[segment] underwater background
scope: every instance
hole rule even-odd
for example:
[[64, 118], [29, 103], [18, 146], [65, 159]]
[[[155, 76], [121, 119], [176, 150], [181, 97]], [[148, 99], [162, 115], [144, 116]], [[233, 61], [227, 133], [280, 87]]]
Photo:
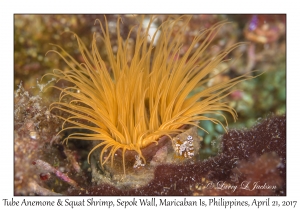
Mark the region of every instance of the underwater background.
[[[217, 15], [207, 14], [203, 15], [197, 14], [192, 17], [184, 43], [188, 46], [196, 33], [215, 24], [220, 21], [226, 20], [232, 23], [224, 25], [211, 45], [207, 53], [213, 56], [228, 46], [238, 42], [246, 42], [227, 56], [231, 62], [221, 64], [218, 69], [226, 69], [225, 73], [213, 78], [209, 83], [214, 84], [256, 70], [253, 75], [263, 74], [257, 78], [239, 83], [235, 88], [236, 90], [225, 99], [238, 112], [238, 120], [235, 124], [229, 116], [229, 129], [240, 129], [249, 128], [266, 118], [275, 115], [284, 115], [286, 111], [286, 16], [279, 14], [264, 14], [230, 15], [221, 14]], [[48, 116], [39, 103], [48, 104], [52, 102], [55, 95], [50, 91], [44, 94], [41, 93], [41, 88], [46, 81], [40, 81], [41, 77], [55, 68], [63, 69], [67, 67], [63, 61], [52, 54], [46, 54], [52, 47], [50, 43], [60, 45], [77, 60], [83, 61], [74, 36], [70, 33], [63, 33], [67, 31], [74, 31], [88, 47], [93, 33], [98, 31], [98, 26], [94, 24], [95, 19], [103, 19], [103, 15], [92, 14], [88, 15], [26, 15], [16, 14], [14, 18], [14, 88], [15, 92], [21, 89], [29, 95], [27, 99], [28, 104], [33, 104], [33, 110], [27, 110], [28, 107], [22, 107], [23, 111], [15, 112], [15, 135], [15, 139], [23, 134], [19, 129], [23, 122], [25, 112], [37, 114], [38, 110], [43, 110], [44, 116], [35, 117], [40, 120]], [[200, 125], [208, 131], [209, 135], [199, 129], [198, 133], [203, 139], [200, 154], [201, 160], [218, 154], [220, 136], [225, 133], [221, 125], [216, 125], [207, 120]], [[121, 33], [126, 37], [131, 27], [137, 24], [135, 15], [122, 15]], [[108, 22], [112, 29], [112, 37], [116, 36], [115, 25], [118, 15], [107, 15]], [[30, 194], [28, 189], [15, 181], [15, 194]], [[38, 125], [40, 130], [49, 125], [37, 124], [33, 121], [26, 126], [30, 128]], [[166, 19], [166, 15], [159, 15], [157, 26]], [[23, 150], [15, 149], [15, 155], [26, 156]], [[31, 139], [37, 138], [33, 128], [29, 135]], [[15, 99], [15, 106], [25, 102]], [[21, 165], [16, 164], [15, 173], [20, 170]], [[35, 145], [27, 145], [29, 151], [31, 146], [39, 147]], [[59, 122], [51, 122], [53, 127]], [[47, 178], [47, 173], [39, 176]], [[87, 154], [78, 154], [79, 157], [83, 157]], [[48, 156], [52, 156], [50, 148]], [[31, 176], [31, 171], [26, 176]], [[57, 145], [58, 151], [61, 146]], [[101, 54], [101, 44], [99, 48]], [[50, 182], [49, 186], [54, 185]]]

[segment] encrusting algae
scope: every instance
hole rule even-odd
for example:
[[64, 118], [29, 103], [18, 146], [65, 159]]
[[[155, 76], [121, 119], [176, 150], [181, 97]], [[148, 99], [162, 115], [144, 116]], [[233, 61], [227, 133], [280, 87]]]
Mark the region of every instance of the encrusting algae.
[[[95, 150], [100, 149], [100, 163], [102, 167], [108, 161], [113, 165], [115, 154], [119, 152], [122, 156], [123, 168], [125, 174], [126, 154], [134, 152], [135, 156], [141, 165], [147, 164], [148, 160], [142, 150], [152, 145], [156, 145], [161, 137], [170, 137], [183, 132], [187, 126], [196, 126], [202, 129], [198, 122], [208, 120], [226, 127], [218, 119], [206, 116], [205, 114], [212, 114], [221, 115], [227, 123], [226, 117], [220, 111], [229, 112], [236, 121], [237, 115], [234, 109], [222, 101], [230, 92], [232, 87], [242, 81], [254, 77], [247, 75], [241, 76], [212, 85], [197, 93], [189, 95], [195, 88], [204, 85], [211, 79], [209, 75], [225, 58], [231, 51], [240, 45], [240, 43], [231, 46], [213, 57], [207, 54], [206, 50], [211, 43], [218, 30], [228, 22], [220, 22], [196, 35], [183, 56], [178, 56], [182, 49], [186, 29], [190, 20], [190, 16], [182, 16], [178, 18], [170, 17], [159, 26], [153, 36], [149, 37], [149, 31], [156, 17], [151, 16], [147, 27], [143, 28], [144, 15], [138, 25], [132, 28], [125, 39], [120, 34], [121, 17], [116, 23], [117, 37], [117, 51], [113, 50], [108, 24], [106, 18], [104, 25], [99, 19], [94, 22], [100, 25], [102, 35], [94, 34], [90, 52], [79, 37], [75, 34], [84, 63], [78, 62], [62, 48], [58, 46], [59, 51], [51, 50], [60, 56], [70, 68], [67, 70], [54, 69], [52, 73], [45, 74], [73, 84], [72, 86], [63, 88], [56, 86], [51, 86], [61, 91], [59, 100], [51, 104], [50, 110], [57, 109], [69, 116], [58, 115], [64, 122], [59, 133], [69, 130], [75, 131], [64, 139], [64, 143], [71, 139], [101, 141], [88, 153], [88, 159]], [[97, 39], [101, 39], [105, 46], [108, 62], [104, 61], [97, 48]], [[133, 30], [136, 30], [137, 35], [134, 41], [134, 53], [131, 59], [128, 50]]]

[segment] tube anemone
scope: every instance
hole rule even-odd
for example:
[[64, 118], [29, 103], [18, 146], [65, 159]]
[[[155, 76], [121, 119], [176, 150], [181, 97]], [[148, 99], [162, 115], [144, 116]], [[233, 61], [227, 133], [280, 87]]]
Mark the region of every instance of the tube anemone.
[[[198, 121], [209, 120], [225, 127], [222, 122], [215, 118], [204, 116], [209, 113], [223, 116], [226, 123], [226, 117], [219, 112], [222, 111], [229, 112], [236, 121], [237, 115], [234, 109], [221, 100], [230, 94], [230, 89], [238, 83], [252, 77], [245, 75], [215, 84], [197, 93], [189, 95], [195, 88], [206, 83], [210, 79], [209, 74], [224, 60], [225, 56], [240, 44], [236, 44], [221, 52], [213, 57], [208, 56], [206, 51], [217, 32], [226, 22], [221, 22], [196, 35], [183, 56], [178, 57], [188, 25], [190, 17], [184, 16], [175, 19], [169, 18], [160, 25], [149, 42], [148, 33], [155, 17], [151, 16], [147, 27], [143, 28], [143, 16], [138, 25], [132, 28], [125, 40], [120, 34], [120, 17], [116, 24], [117, 35], [117, 50], [114, 54], [107, 19], [103, 23], [97, 19], [95, 23], [101, 27], [102, 35], [94, 34], [90, 52], [85, 46], [78, 36], [74, 34], [77, 40], [78, 46], [84, 61], [80, 64], [62, 48], [58, 46], [59, 50], [55, 52], [65, 61], [69, 68], [65, 71], [57, 69], [46, 75], [51, 75], [60, 80], [67, 81], [74, 86], [64, 88], [53, 86], [61, 91], [59, 100], [51, 104], [50, 110], [57, 109], [65, 113], [69, 117], [57, 116], [64, 120], [61, 132], [71, 129], [75, 132], [63, 140], [65, 142], [71, 139], [101, 141], [89, 152], [88, 161], [92, 152], [101, 148], [100, 157], [101, 167], [110, 159], [112, 165], [116, 151], [122, 152], [123, 169], [125, 174], [126, 151], [134, 152], [147, 164], [142, 149], [154, 143], [156, 144], [161, 136], [171, 136], [183, 132], [183, 127], [187, 125], [193, 125], [202, 129], [199, 125]], [[128, 48], [130, 44], [132, 30], [136, 30], [137, 35], [134, 41], [134, 53], [131, 60], [128, 60]], [[108, 63], [104, 61], [97, 48], [97, 39], [102, 40], [105, 45]], [[84, 130], [89, 132], [77, 132]]]

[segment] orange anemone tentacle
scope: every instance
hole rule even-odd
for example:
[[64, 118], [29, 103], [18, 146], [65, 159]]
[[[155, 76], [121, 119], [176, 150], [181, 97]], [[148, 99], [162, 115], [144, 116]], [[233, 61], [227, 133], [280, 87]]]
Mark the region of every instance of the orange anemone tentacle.
[[[62, 131], [69, 130], [75, 130], [64, 141], [77, 138], [82, 140], [101, 141], [88, 153], [88, 163], [92, 153], [100, 148], [100, 165], [106, 164], [110, 158], [112, 165], [117, 151], [122, 151], [123, 170], [125, 175], [126, 153], [130, 151], [135, 151], [146, 165], [146, 160], [142, 153], [142, 149], [153, 143], [157, 143], [161, 136], [171, 136], [183, 132], [182, 125], [193, 125], [206, 131], [199, 125], [199, 121], [208, 120], [221, 125], [226, 129], [221, 121], [213, 117], [204, 116], [209, 113], [222, 116], [227, 126], [227, 118], [221, 112], [228, 112], [236, 121], [238, 113], [223, 101], [235, 85], [242, 81], [253, 78], [250, 74], [244, 75], [204, 88], [198, 92], [191, 94], [199, 85], [204, 86], [212, 77], [210, 73], [216, 69], [221, 62], [226, 62], [226, 56], [241, 44], [235, 44], [213, 56], [206, 52], [216, 34], [224, 24], [229, 24], [224, 20], [203, 31], [194, 37], [188, 47], [184, 41], [191, 16], [170, 17], [157, 26], [153, 36], [149, 38], [148, 33], [156, 23], [157, 16], [150, 16], [147, 27], [142, 24], [149, 18], [145, 16], [139, 19], [139, 24], [131, 28], [127, 35], [123, 36], [121, 28], [122, 19], [118, 18], [116, 25], [117, 38], [113, 41], [109, 28], [109, 20], [104, 15], [104, 22], [98, 19], [94, 22], [99, 23], [101, 34], [94, 33], [90, 51], [75, 33], [78, 47], [83, 59], [83, 64], [77, 61], [59, 45], [57, 51], [51, 50], [60, 56], [68, 66], [67, 70], [61, 70], [57, 69], [44, 76], [56, 77], [57, 81], [64, 80], [72, 84], [70, 87], [51, 86], [61, 91], [58, 102], [51, 103], [51, 111], [56, 110], [58, 117], [64, 120]], [[102, 41], [105, 52], [99, 51], [97, 39]], [[131, 56], [129, 50], [130, 46], [134, 52]], [[184, 46], [186, 49], [185, 53], [180, 55]], [[132, 39], [135, 45], [131, 47]]]

